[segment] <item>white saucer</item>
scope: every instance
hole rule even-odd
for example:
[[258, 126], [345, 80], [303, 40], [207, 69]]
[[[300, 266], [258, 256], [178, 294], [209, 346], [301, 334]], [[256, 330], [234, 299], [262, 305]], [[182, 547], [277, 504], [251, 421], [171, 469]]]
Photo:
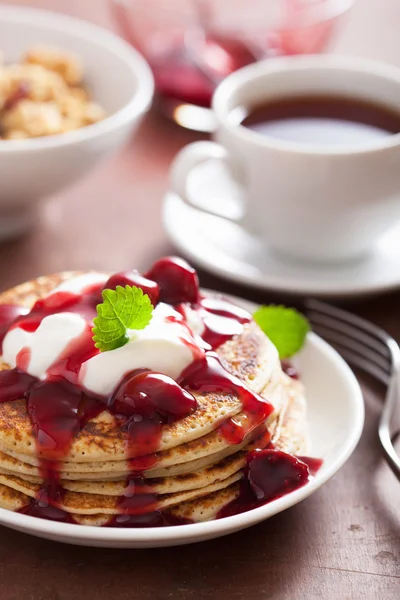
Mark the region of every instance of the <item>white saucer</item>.
[[[47, 539], [78, 545], [117, 548], [147, 548], [188, 544], [215, 538], [235, 532], [260, 522], [296, 504], [313, 493], [340, 469], [352, 453], [361, 435], [364, 419], [364, 405], [361, 390], [353, 373], [336, 351], [315, 334], [309, 334], [305, 346], [294, 362], [300, 371], [307, 390], [308, 418], [311, 442], [310, 456], [322, 458], [324, 462], [314, 478], [305, 486], [285, 496], [260, 507], [241, 514], [214, 521], [163, 528], [127, 529], [100, 528], [53, 522], [9, 511], [0, 508], [0, 523], [13, 529]], [[252, 303], [236, 298], [235, 302], [252, 312], [258, 307]]]
[[[373, 250], [370, 256], [361, 261], [343, 263], [339, 265], [311, 265], [293, 261], [275, 255], [265, 242], [254, 237], [240, 226], [222, 218], [213, 216], [188, 206], [176, 194], [168, 193], [164, 199], [163, 218], [165, 228], [170, 238], [179, 251], [197, 265], [223, 278], [248, 286], [260, 289], [276, 290], [287, 293], [319, 296], [342, 297], [378, 293], [400, 287], [400, 223], [382, 238]], [[208, 166], [203, 166], [195, 185], [191, 186], [191, 193], [194, 200], [196, 195], [216, 199], [221, 206], [230, 201], [227, 197], [231, 192], [228, 181], [222, 181], [220, 172], [214, 171]]]

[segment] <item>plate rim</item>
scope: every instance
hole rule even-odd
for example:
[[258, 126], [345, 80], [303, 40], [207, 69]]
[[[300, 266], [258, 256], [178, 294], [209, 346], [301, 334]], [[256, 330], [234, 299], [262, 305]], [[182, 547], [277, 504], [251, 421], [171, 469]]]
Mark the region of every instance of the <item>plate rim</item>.
[[[147, 548], [159, 545], [181, 545], [213, 537], [219, 537], [256, 524], [287, 509], [308, 497], [331, 478], [348, 460], [356, 447], [363, 431], [365, 411], [361, 388], [352, 370], [336, 350], [315, 333], [309, 332], [306, 343], [311, 345], [315, 351], [325, 353], [341, 372], [350, 390], [355, 410], [353, 427], [349, 432], [347, 439], [340, 452], [329, 467], [318, 474], [306, 485], [293, 492], [254, 509], [218, 520], [174, 526], [147, 528], [107, 528], [50, 521], [0, 508], [0, 524], [33, 535], [41, 537], [57, 538], [58, 541], [85, 544], [96, 543], [105, 547], [109, 544], [122, 544], [120, 546], [145, 543]], [[260, 305], [228, 294], [221, 294], [225, 298], [232, 300], [251, 312]], [[207, 294], [212, 290], [203, 289]]]
[[[256, 290], [280, 292], [297, 296], [302, 295], [312, 295], [316, 297], [346, 299], [375, 296], [379, 294], [396, 290], [400, 288], [400, 270], [398, 277], [391, 282], [371, 285], [367, 283], [359, 284], [355, 287], [343, 289], [328, 289], [316, 286], [312, 283], [299, 284], [291, 282], [290, 277], [285, 281], [265, 280], [265, 273], [261, 278], [243, 273], [238, 274], [220, 266], [217, 262], [212, 263], [193, 250], [192, 246], [187, 246], [176, 233], [176, 229], [170, 225], [170, 219], [168, 212], [170, 203], [177, 200], [186, 206], [178, 195], [170, 190], [164, 194], [162, 209], [162, 222], [169, 239], [180, 252], [201, 268], [228, 281]], [[196, 212], [196, 207], [189, 207]], [[205, 214], [199, 210], [200, 214]]]

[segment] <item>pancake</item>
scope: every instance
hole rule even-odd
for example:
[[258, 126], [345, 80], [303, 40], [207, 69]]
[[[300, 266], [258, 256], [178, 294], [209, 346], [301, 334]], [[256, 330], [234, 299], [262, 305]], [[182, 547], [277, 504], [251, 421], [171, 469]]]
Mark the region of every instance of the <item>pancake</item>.
[[[113, 516], [120, 515], [122, 520], [139, 507], [140, 514], [161, 511], [168, 523], [168, 517], [199, 522], [215, 518], [219, 510], [240, 495], [240, 481], [246, 472], [248, 453], [255, 448], [264, 448], [271, 440], [275, 448], [295, 454], [304, 454], [307, 450], [306, 403], [302, 384], [283, 373], [276, 348], [253, 321], [244, 318], [238, 333], [220, 345], [213, 344], [223, 366], [250, 390], [262, 396], [274, 409], [264, 422], [259, 421], [269, 412], [258, 399], [243, 391], [243, 405], [237, 386], [227, 387], [223, 374], [221, 386], [218, 371], [211, 371], [214, 392], [200, 392], [182, 384], [197, 400], [197, 410], [187, 416], [162, 425], [158, 449], [154, 452], [154, 440], [141, 440], [140, 449], [134, 449], [124, 428], [127, 418], [112, 415], [107, 409], [88, 420], [81, 430], [74, 435], [71, 445], [60, 462], [46, 461], [37, 444], [25, 398], [0, 403], [0, 507], [16, 510], [45, 507], [48, 500], [64, 511], [78, 523], [96, 526], [107, 524]], [[61, 283], [78, 274], [73, 271], [32, 280], [0, 295], [0, 304], [20, 304], [29, 308]], [[9, 370], [9, 366], [0, 360], [0, 370]], [[224, 309], [218, 305], [216, 315], [224, 316]], [[54, 429], [50, 429], [50, 440], [57, 439]], [[74, 411], [82, 409], [81, 395]], [[42, 474], [46, 463], [51, 476]], [[44, 404], [45, 417], [48, 418], [48, 404]], [[252, 417], [252, 410], [258, 415], [257, 420]], [[45, 402], [51, 401], [51, 396], [46, 395]], [[224, 390], [233, 389], [232, 394]]]
[[[275, 448], [287, 453], [299, 456], [305, 456], [311, 447], [307, 429], [307, 407], [302, 384], [297, 381], [293, 381], [288, 408], [276, 429], [273, 441]], [[214, 492], [200, 498], [186, 501], [174, 507], [171, 512], [175, 517], [196, 522], [206, 521], [215, 519], [219, 511], [239, 497], [241, 485], [237, 482], [219, 491]], [[104, 525], [105, 521], [103, 516], [99, 519]]]
[[[219, 452], [213, 453], [191, 461], [162, 468], [158, 467], [144, 472], [143, 475], [148, 478], [161, 477], [195, 471], [201, 468], [215, 463], [219, 460], [242, 449], [249, 441], [247, 437], [242, 443], [237, 445], [231, 444]], [[92, 479], [96, 480], [103, 479], [126, 479], [126, 476], [132, 473], [128, 461], [122, 461], [118, 466], [119, 470], [95, 471], [78, 471], [68, 472], [63, 464], [61, 464], [60, 473], [64, 480], [73, 480]], [[4, 469], [19, 475], [28, 475], [40, 478], [40, 469], [8, 454], [0, 453], [0, 472]]]
[[310, 449], [310, 443], [308, 431], [307, 414], [307, 405], [304, 393], [304, 388], [301, 382], [293, 380], [292, 385], [288, 388], [289, 398], [288, 396], [289, 409], [281, 413], [279, 419], [277, 419], [271, 432], [271, 440], [275, 447], [289, 454], [298, 455], [307, 455]]
[[[145, 482], [146, 493], [167, 494], [190, 490], [198, 489], [219, 481], [223, 480], [237, 472], [244, 466], [247, 449], [222, 460], [218, 463], [200, 470], [182, 475], [151, 479]], [[94, 494], [110, 496], [119, 496], [123, 495], [127, 488], [126, 479], [121, 481], [74, 481], [62, 480], [61, 483], [64, 489], [72, 492], [90, 494]], [[12, 486], [12, 480], [18, 481], [22, 490], [24, 480], [28, 485], [32, 484], [40, 489], [42, 482], [42, 478], [36, 478], [36, 481], [21, 477], [16, 477], [12, 474], [0, 473], [0, 480], [3, 484]], [[1, 479], [2, 475], [6, 476]]]
[[[224, 450], [198, 459], [167, 467], [159, 467], [142, 472], [145, 478], [156, 478], [165, 477], [190, 473], [214, 464], [227, 457], [239, 451], [247, 445], [249, 441], [247, 438], [241, 444], [227, 446]], [[15, 474], [24, 479], [35, 482], [42, 481], [39, 468], [23, 462], [9, 455], [0, 452], [0, 472]], [[121, 467], [123, 471], [97, 472], [70, 472], [60, 469], [61, 475], [65, 481], [78, 481], [82, 480], [91, 481], [97, 481], [100, 479], [103, 481], [116, 481], [125, 480], [127, 476], [132, 473], [126, 460]]]
[[[247, 453], [256, 447], [264, 446], [269, 443], [270, 437], [265, 435], [247, 444], [241, 444], [239, 450], [233, 446], [233, 452], [225, 456], [213, 457], [213, 461], [209, 465], [192, 469], [186, 473], [174, 475], [168, 469], [164, 475], [150, 478], [144, 474], [143, 482], [148, 492], [160, 494], [169, 493], [191, 489], [196, 489], [227, 478], [244, 467]], [[127, 476], [117, 480], [77, 480], [60, 479], [63, 488], [70, 491], [116, 496], [120, 496], [125, 492], [127, 485]], [[22, 474], [16, 469], [6, 469], [3, 464], [0, 468], [0, 475], [7, 475], [15, 478], [30, 483], [39, 485], [44, 482], [41, 476]], [[9, 465], [19, 466], [18, 460], [10, 458]], [[3, 478], [2, 483], [7, 484], [7, 479]]]
[[[222, 509], [232, 502], [237, 499], [240, 493], [240, 484], [236, 482], [222, 490], [211, 493], [198, 499], [183, 502], [179, 505], [174, 507], [170, 512], [173, 516], [182, 519], [186, 519], [196, 523], [205, 521], [214, 520]], [[108, 522], [102, 514], [101, 519], [102, 524]]]
[[[273, 345], [254, 322], [245, 325], [242, 333], [220, 347], [217, 351], [228, 371], [236, 375], [254, 391], [260, 393], [270, 382], [272, 387], [279, 377], [281, 372], [277, 351]], [[166, 451], [206, 436], [217, 428], [223, 420], [239, 414], [242, 408], [240, 400], [236, 395], [225, 393], [214, 393], [200, 394], [192, 392], [198, 403], [198, 408], [194, 413], [169, 425], [163, 425], [159, 448], [161, 452]], [[114, 461], [120, 461], [137, 455], [130, 449], [126, 436], [111, 414], [105, 411], [87, 423], [85, 427], [75, 436], [66, 460], [76, 463]], [[20, 454], [36, 458], [38, 454], [25, 399], [0, 404], [0, 450], [6, 453], [16, 451]], [[29, 307], [39, 298], [45, 295], [60, 283], [75, 274], [70, 272], [41, 278], [21, 285], [0, 295], [0, 303], [19, 303]], [[208, 446], [211, 453], [221, 450], [221, 440], [216, 440], [216, 446]], [[270, 395], [275, 398], [275, 413], [280, 411], [280, 395]], [[176, 464], [177, 460], [171, 456], [163, 465]], [[0, 363], [0, 370], [9, 368], [6, 364]], [[188, 460], [192, 460], [198, 456], [194, 453], [190, 458], [185, 454]]]
[[[155, 467], [146, 471], [151, 477], [153, 471], [203, 459], [211, 455], [215, 455], [233, 447], [223, 436], [220, 431], [216, 430], [200, 438], [175, 447], [171, 449], [155, 453], [154, 457]], [[131, 467], [126, 459], [119, 461], [108, 460], [92, 462], [80, 461], [73, 461], [70, 454], [61, 466], [61, 471], [66, 479], [75, 479], [74, 474], [97, 473], [107, 477], [112, 473], [117, 473], [117, 476], [123, 476], [131, 471]], [[291, 384], [291, 379], [281, 372], [279, 383], [273, 379], [266, 387], [261, 395], [279, 402], [281, 415], [286, 401], [286, 396]], [[3, 453], [0, 457], [0, 467], [2, 463], [4, 454], [14, 458], [26, 465], [39, 466], [39, 459], [35, 456], [17, 452], [12, 448], [5, 447], [0, 444], [0, 449]], [[246, 422], [246, 416], [243, 412], [235, 415], [235, 421], [240, 424]], [[277, 416], [273, 412], [266, 425], [272, 425]]]
[[[102, 513], [112, 515], [122, 514], [119, 505], [119, 497], [101, 494], [71, 492], [66, 490], [58, 507], [70, 514], [95, 514]], [[191, 490], [167, 494], [160, 494], [154, 501], [159, 510], [187, 501], [193, 498], [198, 498], [202, 496], [224, 488], [241, 479], [242, 475], [239, 471], [224, 480], [218, 481], [198, 489]], [[36, 498], [41, 490], [40, 484], [33, 484], [14, 476], [0, 475], [0, 484], [4, 485], [17, 491], [29, 498]]]
[[[171, 516], [196, 522], [214, 519], [221, 509], [239, 496], [240, 491], [239, 482], [247, 451], [243, 451], [214, 467], [220, 469], [220, 476], [226, 478], [207, 484], [207, 479], [203, 479], [204, 487], [182, 492], [159, 494], [159, 508], [165, 508]], [[295, 450], [295, 454], [302, 455], [306, 453], [309, 444], [306, 433], [306, 405], [301, 384], [293, 381], [288, 408], [275, 431], [274, 446], [287, 453]], [[95, 526], [105, 525], [109, 520], [111, 514], [119, 514], [115, 496], [103, 494], [80, 493], [76, 491], [66, 491], [63, 505], [78, 523]], [[26, 506], [40, 488], [13, 476], [0, 475], [0, 507], [12, 510], [18, 510]], [[232, 474], [232, 469], [238, 467], [237, 471]]]
[[[103, 472], [110, 467], [118, 469], [118, 463], [127, 463], [126, 440], [121, 429], [117, 427], [113, 418], [109, 413], [105, 412], [88, 423], [73, 442], [72, 448], [64, 462], [64, 469], [74, 472], [91, 471]], [[245, 423], [246, 414], [240, 411], [240, 402], [236, 399], [237, 407], [233, 410], [220, 409], [217, 399], [210, 399], [208, 394], [207, 397], [198, 397], [199, 408], [185, 424], [186, 418], [171, 425], [182, 424], [182, 429], [195, 427], [193, 416], [199, 414], [199, 418], [213, 410], [215, 419], [200, 436], [199, 429], [194, 433], [182, 434], [180, 444], [178, 433], [174, 431], [175, 438], [173, 446], [155, 453], [157, 465], [163, 467], [188, 461], [220, 451], [230, 445], [216, 428], [226, 419], [232, 416], [239, 423]], [[0, 404], [0, 450], [29, 464], [38, 465], [39, 461], [27, 411], [25, 400]], [[278, 372], [280, 383], [276, 381], [275, 374], [272, 380], [260, 394], [270, 401], [279, 403], [280, 411], [282, 406], [286, 376]], [[274, 411], [268, 422], [272, 422], [278, 411]], [[116, 444], [120, 445], [119, 452], [116, 451]], [[78, 455], [77, 448], [83, 448]], [[196, 435], [195, 439], [190, 439], [192, 435]], [[101, 428], [101, 441], [99, 434]], [[212, 427], [213, 431], [207, 431]]]
[[[179, 518], [183, 518], [197, 522], [213, 519], [218, 511], [231, 501], [236, 498], [239, 488], [236, 483], [232, 486], [190, 502], [185, 502], [166, 511], [168, 515]], [[20, 510], [27, 506], [29, 499], [27, 495], [10, 487], [0, 484], [0, 507], [15, 512]], [[101, 514], [73, 514], [73, 520], [78, 524], [96, 527], [106, 526], [110, 520], [110, 514], [99, 513]]]

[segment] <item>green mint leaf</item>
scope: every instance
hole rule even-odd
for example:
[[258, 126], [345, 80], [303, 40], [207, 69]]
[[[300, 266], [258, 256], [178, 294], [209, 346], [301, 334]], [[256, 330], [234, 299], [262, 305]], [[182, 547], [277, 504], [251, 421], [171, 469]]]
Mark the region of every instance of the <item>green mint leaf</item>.
[[152, 317], [153, 309], [149, 296], [143, 293], [142, 289], [134, 286], [128, 285], [124, 287], [118, 285], [115, 290], [107, 289], [102, 292], [103, 303], [96, 306], [98, 316], [94, 319], [93, 338], [96, 347], [102, 352], [112, 350], [125, 345], [129, 340], [128, 330], [137, 330], [144, 329], [150, 322]]
[[289, 358], [298, 352], [303, 346], [310, 327], [308, 320], [302, 315], [294, 309], [282, 306], [270, 305], [268, 306], [262, 306], [252, 315], [255, 321], [276, 347], [278, 351], [280, 359]]

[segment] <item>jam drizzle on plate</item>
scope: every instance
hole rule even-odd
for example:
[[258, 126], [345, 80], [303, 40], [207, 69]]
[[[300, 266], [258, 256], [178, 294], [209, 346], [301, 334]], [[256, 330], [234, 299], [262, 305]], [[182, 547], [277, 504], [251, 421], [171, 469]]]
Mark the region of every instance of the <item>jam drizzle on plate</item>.
[[303, 460], [276, 449], [271, 444], [265, 449], [257, 449], [249, 453], [247, 457], [247, 464], [244, 470], [244, 476], [240, 482], [240, 489], [238, 497], [218, 512], [217, 518], [221, 518], [234, 515], [256, 508], [281, 497], [307, 484], [311, 478], [308, 466]]

